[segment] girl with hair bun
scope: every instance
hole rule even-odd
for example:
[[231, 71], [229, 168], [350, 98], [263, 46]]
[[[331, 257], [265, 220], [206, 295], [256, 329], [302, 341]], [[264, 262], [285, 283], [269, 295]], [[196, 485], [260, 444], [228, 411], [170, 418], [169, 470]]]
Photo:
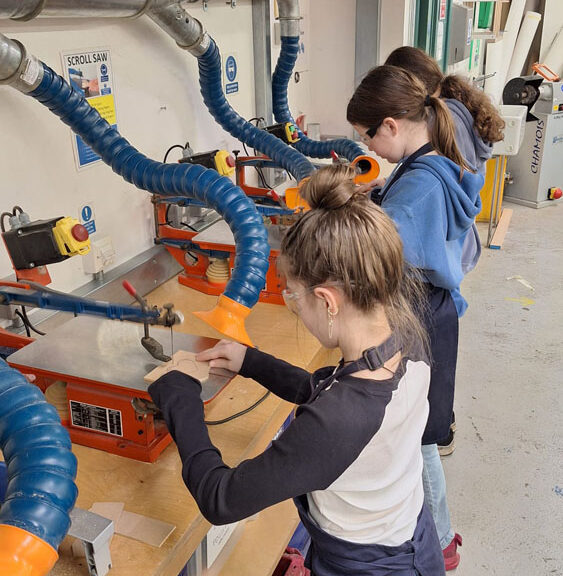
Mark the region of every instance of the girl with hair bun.
[[183, 479], [205, 517], [215, 525], [234, 522], [291, 497], [312, 540], [305, 563], [315, 576], [358, 574], [366, 576], [443, 576], [444, 564], [433, 520], [423, 503], [421, 437], [427, 421], [430, 369], [425, 350], [425, 334], [411, 303], [420, 299], [419, 288], [404, 265], [401, 241], [392, 221], [353, 184], [354, 170], [337, 164], [318, 171], [302, 187], [301, 194], [311, 207], [289, 230], [282, 241], [280, 263], [288, 284], [283, 294], [288, 308], [297, 314], [311, 333], [327, 348], [339, 348], [343, 356], [338, 365], [321, 368], [312, 374], [258, 350], [225, 340], [198, 355], [197, 359], [253, 379], [283, 399], [298, 404], [294, 420], [264, 453], [229, 469], [211, 442], [203, 418], [199, 381], [179, 372], [170, 372], [149, 386], [149, 392], [162, 413], [183, 460]]
[[383, 65], [371, 70], [357, 88], [348, 105], [347, 117], [370, 150], [397, 165], [381, 190], [372, 197], [395, 222], [403, 242], [406, 261], [422, 273], [429, 300], [429, 312], [423, 316], [429, 334], [431, 358], [431, 379], [429, 395], [430, 414], [423, 437], [424, 481], [425, 499], [434, 517], [447, 571], [459, 565], [458, 547], [462, 538], [452, 530], [447, 503], [445, 479], [436, 443], [448, 436], [452, 420], [458, 340], [458, 317], [464, 313], [467, 304], [460, 292], [460, 283], [464, 276], [463, 248], [481, 206], [479, 192], [484, 182], [483, 176], [476, 173], [463, 156], [456, 143], [454, 122], [446, 104], [428, 90], [422, 82], [407, 70], [390, 65]]

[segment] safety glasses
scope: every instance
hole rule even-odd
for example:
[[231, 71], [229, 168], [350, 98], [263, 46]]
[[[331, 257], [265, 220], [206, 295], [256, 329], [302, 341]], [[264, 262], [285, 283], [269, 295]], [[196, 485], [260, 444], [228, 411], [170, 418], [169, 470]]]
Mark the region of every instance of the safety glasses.
[[[364, 144], [369, 145], [370, 141], [376, 134], [379, 128], [383, 122], [384, 118], [381, 119], [381, 120], [367, 129], [364, 134], [360, 135], [360, 139]], [[408, 110], [404, 110], [392, 116], [389, 116], [393, 118], [405, 115], [410, 111]]]
[[297, 301], [305, 295], [313, 292], [315, 288], [323, 287], [336, 286], [343, 286], [342, 282], [325, 282], [327, 283], [318, 284], [302, 290], [294, 292], [287, 288], [282, 290], [282, 296], [285, 304], [288, 310], [296, 315], [298, 312]]

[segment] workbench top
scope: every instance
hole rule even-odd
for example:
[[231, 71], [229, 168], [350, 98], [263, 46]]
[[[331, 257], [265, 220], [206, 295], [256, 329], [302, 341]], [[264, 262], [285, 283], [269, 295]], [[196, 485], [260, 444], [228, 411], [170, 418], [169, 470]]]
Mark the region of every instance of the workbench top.
[[[119, 535], [114, 535], [111, 546], [113, 567], [108, 576], [177, 576], [206, 534], [210, 526], [202, 516], [182, 480], [181, 464], [176, 448], [172, 443], [153, 464], [136, 461], [78, 445], [72, 446], [79, 462], [77, 482], [79, 493], [77, 506], [87, 510], [96, 502], [123, 502], [126, 510], [173, 524], [176, 528], [160, 549]], [[255, 345], [264, 351], [311, 370], [329, 362], [334, 355], [323, 349], [320, 345], [285, 307], [271, 304], [258, 303], [246, 321], [247, 330]], [[220, 450], [226, 463], [232, 466], [263, 451], [291, 412], [292, 405], [272, 395], [252, 411], [230, 422], [209, 428], [211, 439]], [[212, 309], [217, 297], [205, 295], [181, 285], [173, 278], [150, 294], [148, 303], [160, 305], [171, 301], [186, 317], [184, 324], [178, 327], [178, 331], [217, 338], [222, 336], [193, 315], [192, 311]], [[205, 408], [206, 420], [219, 420], [251, 405], [263, 395], [266, 390], [252, 380], [237, 377]], [[51, 576], [88, 576], [84, 559], [73, 558], [63, 544], [60, 558]]]

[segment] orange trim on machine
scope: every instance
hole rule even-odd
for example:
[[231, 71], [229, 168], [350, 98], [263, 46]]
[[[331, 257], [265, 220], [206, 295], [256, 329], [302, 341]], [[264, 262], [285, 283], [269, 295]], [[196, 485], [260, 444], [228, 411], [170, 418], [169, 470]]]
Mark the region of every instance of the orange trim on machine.
[[44, 576], [50, 572], [58, 559], [58, 552], [44, 541], [36, 536], [20, 528], [9, 525], [0, 525], [0, 574], [14, 576]]

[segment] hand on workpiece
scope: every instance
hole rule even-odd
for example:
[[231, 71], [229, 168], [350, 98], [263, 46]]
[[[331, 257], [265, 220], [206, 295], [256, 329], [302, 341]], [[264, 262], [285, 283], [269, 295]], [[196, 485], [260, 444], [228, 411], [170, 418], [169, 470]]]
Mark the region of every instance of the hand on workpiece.
[[210, 368], [223, 368], [235, 373], [239, 373], [246, 355], [247, 347], [239, 343], [224, 339], [213, 347], [203, 351], [196, 355], [197, 362], [209, 362]]

